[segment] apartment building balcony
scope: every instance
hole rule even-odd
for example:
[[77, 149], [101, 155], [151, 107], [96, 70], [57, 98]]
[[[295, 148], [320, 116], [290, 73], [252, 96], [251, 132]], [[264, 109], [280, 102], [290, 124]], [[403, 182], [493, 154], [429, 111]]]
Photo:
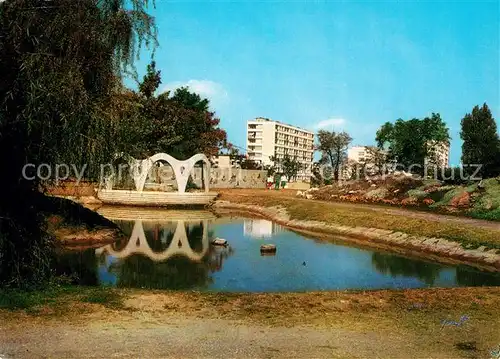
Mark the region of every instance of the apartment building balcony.
[[313, 134], [300, 133], [299, 131], [295, 132], [294, 133], [291, 129], [278, 127], [277, 126], [276, 131], [278, 135], [283, 135], [288, 136], [295, 137], [307, 140], [311, 140], [315, 137], [314, 136]]
[[262, 132], [249, 132], [247, 137], [249, 138], [247, 139], [255, 139], [260, 138], [261, 140], [262, 136]]
[[[296, 147], [302, 148], [299, 146], [294, 146], [290, 144], [284, 143], [278, 142], [280, 143], [275, 143], [275, 146], [278, 147], [282, 147], [294, 150], [298, 148]], [[314, 151], [314, 148], [312, 147], [310, 148], [304, 148], [302, 149], [303, 151], [312, 152]]]

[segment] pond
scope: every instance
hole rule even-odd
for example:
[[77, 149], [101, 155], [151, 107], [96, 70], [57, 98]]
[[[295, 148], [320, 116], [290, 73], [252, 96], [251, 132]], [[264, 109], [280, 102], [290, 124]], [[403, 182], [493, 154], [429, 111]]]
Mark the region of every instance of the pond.
[[[128, 238], [99, 248], [74, 249], [64, 248], [59, 251], [57, 262], [57, 273], [75, 276], [77, 284], [140, 288], [256, 292], [337, 290], [350, 289], [371, 289], [500, 285], [500, 275], [496, 273], [482, 272], [467, 266], [445, 265], [359, 247], [340, 241], [323, 241], [307, 238], [268, 220], [236, 217], [217, 218], [209, 212], [197, 211], [161, 211], [146, 213], [137, 209], [131, 213], [104, 210], [103, 214], [119, 225]], [[275, 255], [260, 255], [261, 244], [274, 244], [278, 247]], [[213, 246], [209, 242], [217, 237], [226, 239], [230, 244], [226, 247]]]

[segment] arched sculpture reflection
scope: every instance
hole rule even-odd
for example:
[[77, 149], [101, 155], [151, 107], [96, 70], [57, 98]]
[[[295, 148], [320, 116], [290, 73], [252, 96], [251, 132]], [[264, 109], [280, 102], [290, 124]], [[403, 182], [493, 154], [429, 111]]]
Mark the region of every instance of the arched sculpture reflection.
[[234, 252], [231, 247], [220, 248], [210, 245], [210, 240], [213, 236], [210, 225], [216, 217], [211, 212], [199, 211], [166, 211], [162, 210], [123, 208], [115, 207], [107, 209], [103, 207], [99, 212], [105, 215], [116, 223], [129, 238], [123, 241], [119, 241], [95, 251], [99, 264], [99, 280], [106, 285], [113, 285], [119, 287], [166, 289], [182, 289], [207, 288], [213, 281], [211, 274], [221, 269], [223, 261]]
[[[209, 248], [208, 225], [208, 220], [201, 220], [203, 229], [202, 236], [202, 248], [200, 252], [196, 252], [191, 248], [186, 231], [186, 222], [182, 220], [176, 221], [176, 226], [173, 238], [167, 248], [161, 252], [157, 252], [152, 250], [147, 240], [142, 221], [136, 220], [131, 235], [126, 245], [122, 248], [117, 250], [116, 247], [110, 244], [96, 250], [96, 254], [99, 255], [106, 253], [116, 258], [121, 259], [126, 258], [134, 254], [141, 254], [155, 261], [164, 261], [176, 255], [181, 255], [186, 257], [193, 261], [201, 261], [206, 254]], [[162, 241], [167, 243], [167, 232], [164, 230]]]

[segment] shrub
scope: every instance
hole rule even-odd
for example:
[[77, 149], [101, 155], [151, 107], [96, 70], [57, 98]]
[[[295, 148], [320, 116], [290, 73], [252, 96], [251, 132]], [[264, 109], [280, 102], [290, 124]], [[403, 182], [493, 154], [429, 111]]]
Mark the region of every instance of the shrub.
[[425, 198], [423, 201], [424, 204], [430, 206], [428, 205], [432, 205], [434, 202], [435, 201], [429, 198]]
[[420, 187], [423, 183], [422, 180], [417, 179], [410, 177], [396, 178], [392, 177], [388, 177], [385, 182], [385, 186], [387, 187], [389, 191], [399, 190], [400, 193], [405, 193], [410, 190]]
[[437, 201], [433, 204], [430, 207], [434, 208], [442, 206], [449, 206], [452, 199], [466, 190], [462, 187], [456, 187], [448, 191], [442, 196], [441, 200]]
[[437, 179], [445, 184], [457, 185], [461, 185], [466, 183], [469, 181], [464, 179], [463, 179], [461, 175], [461, 171], [463, 172], [460, 167], [453, 167], [451, 168], [447, 168], [443, 170], [438, 170], [437, 173]]
[[474, 218], [475, 218], [494, 221], [500, 221], [500, 207], [493, 210], [486, 210], [482, 209], [478, 210], [474, 209], [469, 212], [469, 216], [470, 215]]
[[407, 191], [407, 195], [411, 198], [414, 198], [418, 200], [422, 200], [427, 197], [428, 197], [428, 193], [422, 190], [414, 189]]
[[410, 205], [415, 205], [419, 202], [418, 201], [417, 199], [413, 197], [408, 197], [410, 198], [406, 198], [401, 201], [401, 204], [405, 206]]
[[384, 198], [388, 196], [389, 192], [386, 188], [378, 188], [367, 192], [365, 195], [366, 198], [373, 199], [380, 199]]
[[[497, 179], [491, 178], [493, 179], [487, 179], [482, 181], [482, 186], [484, 190], [479, 198], [475, 203], [474, 208], [480, 211], [488, 211], [496, 209], [500, 207], [500, 184]], [[477, 183], [476, 186], [477, 189]]]
[[469, 192], [465, 191], [463, 191], [452, 198], [451, 202], [450, 200], [450, 205], [454, 207], [461, 208], [468, 208], [470, 205], [470, 196]]

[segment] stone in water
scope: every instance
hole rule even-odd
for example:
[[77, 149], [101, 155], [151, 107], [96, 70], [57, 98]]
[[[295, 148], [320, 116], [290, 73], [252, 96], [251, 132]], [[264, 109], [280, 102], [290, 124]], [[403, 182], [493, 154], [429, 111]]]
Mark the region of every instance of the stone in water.
[[270, 244], [263, 244], [265, 245], [261, 245], [260, 249], [261, 253], [276, 253], [276, 245]]
[[227, 240], [220, 238], [215, 238], [212, 242], [213, 245], [223, 246], [227, 246], [228, 245]]

